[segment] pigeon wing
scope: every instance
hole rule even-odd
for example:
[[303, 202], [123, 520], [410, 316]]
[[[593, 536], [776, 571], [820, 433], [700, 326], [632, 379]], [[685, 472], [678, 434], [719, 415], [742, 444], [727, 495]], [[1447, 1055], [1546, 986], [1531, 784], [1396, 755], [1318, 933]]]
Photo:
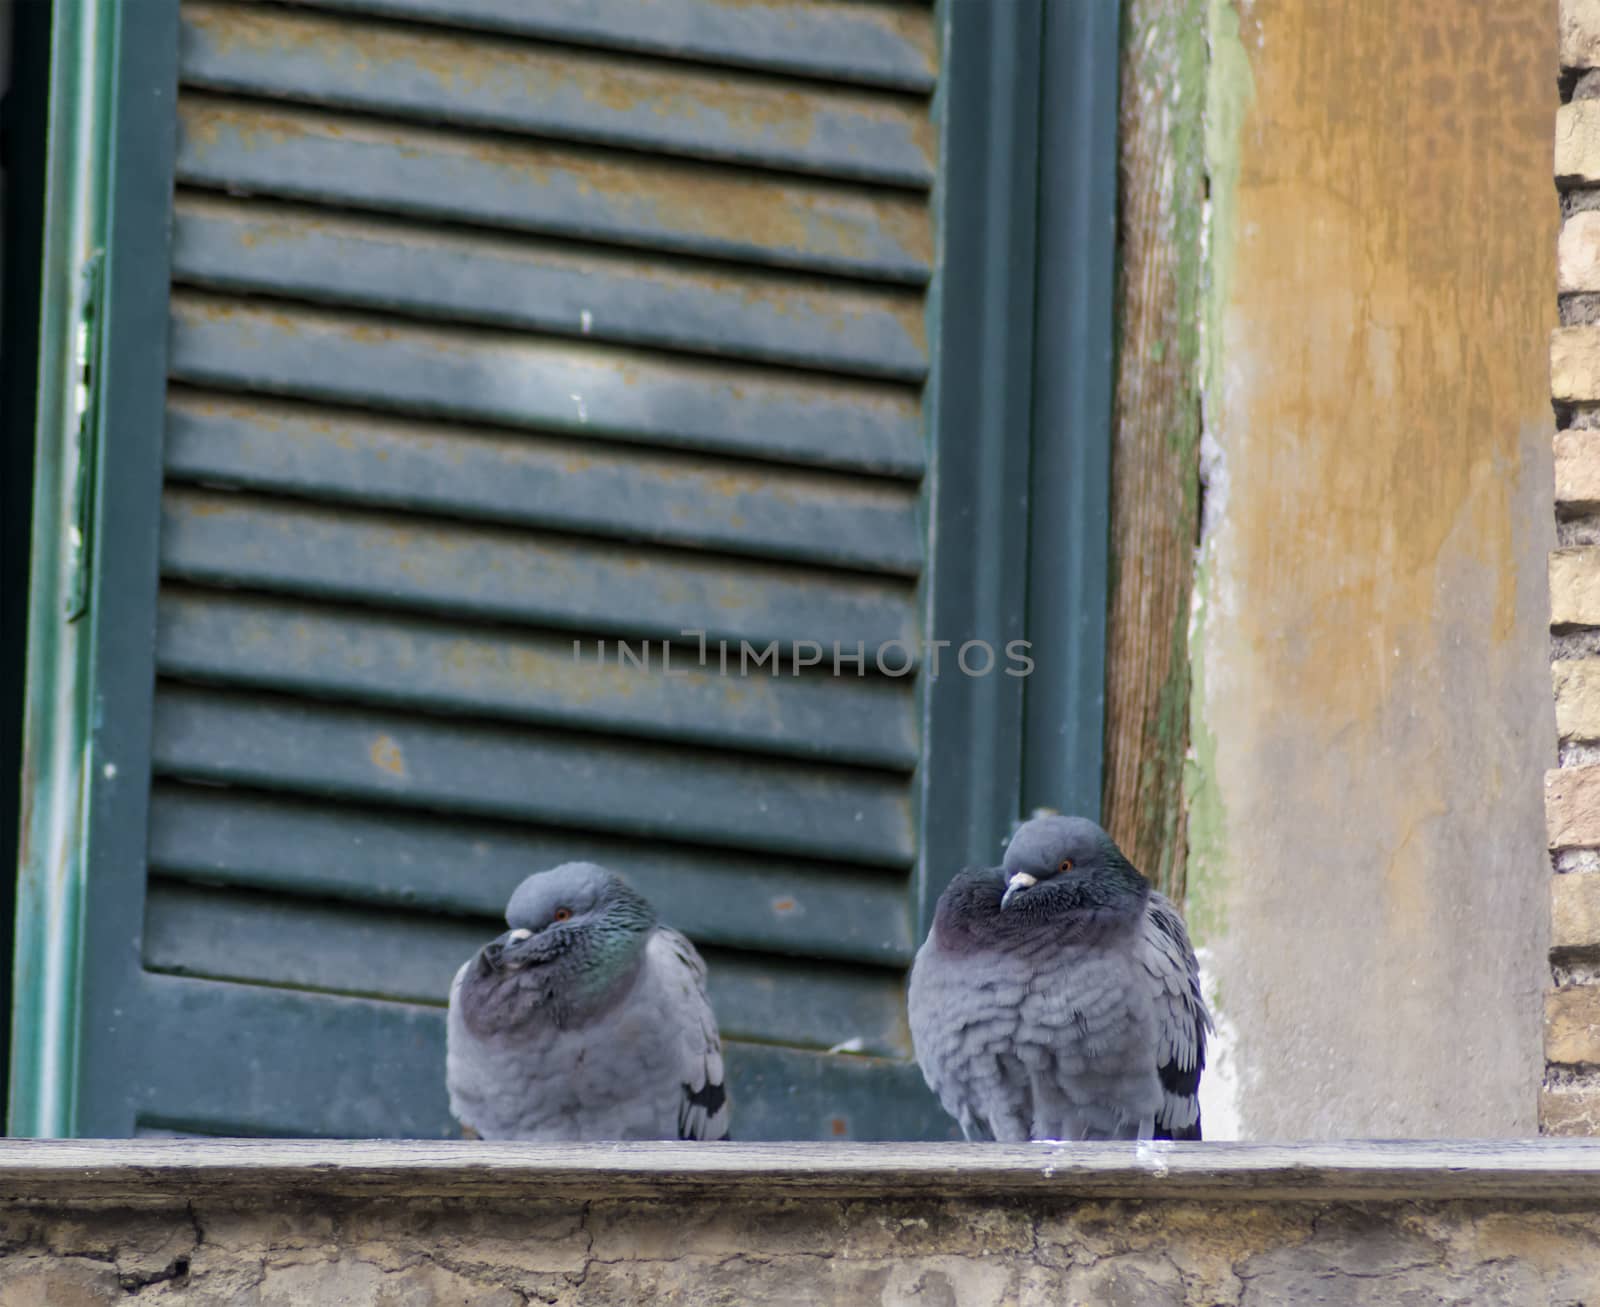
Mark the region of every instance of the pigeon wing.
[[648, 944], [650, 960], [657, 967], [673, 1010], [668, 1017], [678, 1029], [677, 1058], [681, 1098], [678, 1109], [678, 1137], [687, 1140], [719, 1141], [728, 1138], [730, 1111], [719, 1032], [706, 990], [707, 967], [691, 942], [677, 931], [660, 926]]
[[1205, 1064], [1206, 1039], [1213, 1026], [1200, 990], [1198, 962], [1177, 909], [1162, 894], [1151, 892], [1138, 944], [1140, 961], [1151, 982], [1155, 1017], [1158, 1073], [1163, 1092], [1163, 1104], [1157, 1114], [1155, 1137], [1178, 1140], [1201, 1139], [1198, 1087]]

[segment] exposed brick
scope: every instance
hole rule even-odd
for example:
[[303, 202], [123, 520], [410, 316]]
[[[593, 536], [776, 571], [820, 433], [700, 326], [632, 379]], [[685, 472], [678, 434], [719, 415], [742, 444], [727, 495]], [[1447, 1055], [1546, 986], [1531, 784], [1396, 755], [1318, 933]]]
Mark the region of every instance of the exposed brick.
[[1563, 223], [1558, 242], [1558, 290], [1563, 294], [1600, 290], [1600, 211], [1586, 210], [1575, 214]]
[[1586, 68], [1600, 65], [1600, 0], [1561, 0], [1559, 7], [1559, 61], [1563, 68]]
[[1551, 335], [1550, 358], [1552, 396], [1557, 402], [1568, 403], [1600, 400], [1600, 326], [1580, 325], [1554, 328]]
[[1600, 765], [1559, 769], [1547, 772], [1545, 782], [1546, 815], [1549, 845], [1552, 850], [1575, 848], [1600, 848]]
[[1600, 546], [1576, 546], [1553, 550], [1549, 558], [1549, 580], [1551, 599], [1551, 626], [1556, 627], [1600, 625]]
[[1600, 874], [1567, 874], [1553, 877], [1551, 883], [1551, 950], [1564, 952], [1600, 949]]
[[1547, 991], [1545, 1003], [1545, 1050], [1547, 1062], [1559, 1065], [1600, 1064], [1600, 985], [1576, 985]]
[[1563, 741], [1600, 740], [1600, 660], [1590, 659], [1563, 660], [1552, 663], [1552, 677], [1559, 737]]
[[1563, 430], [1556, 433], [1554, 440], [1555, 496], [1557, 503], [1570, 510], [1589, 510], [1600, 506], [1600, 431], [1576, 430]]
[[1592, 1089], [1547, 1088], [1541, 1091], [1539, 1113], [1541, 1133], [1554, 1136], [1585, 1137], [1600, 1134], [1600, 1090]]
[[1557, 109], [1555, 140], [1555, 179], [1558, 186], [1567, 187], [1600, 183], [1600, 101], [1592, 99], [1575, 99]]
[[[1600, 204], [1591, 203], [1600, 187], [1600, 97], [1600, 59], [1600, 0], [1559, 0], [1559, 59], [1563, 68], [1583, 75], [1567, 82], [1573, 98], [1557, 111], [1554, 160], [1556, 183], [1565, 193], [1557, 256], [1557, 284], [1563, 325], [1552, 333], [1550, 348], [1551, 391], [1569, 429], [1558, 432], [1554, 440], [1555, 488], [1563, 546], [1549, 555], [1551, 622], [1557, 641], [1595, 635], [1571, 628], [1600, 628], [1600, 548], [1586, 526], [1600, 507], [1600, 430], [1581, 429], [1600, 425], [1578, 419], [1600, 400]], [[1570, 766], [1545, 774], [1548, 843], [1558, 859], [1594, 858], [1600, 847], [1600, 765]], [[1600, 871], [1576, 871], [1551, 878], [1551, 950], [1559, 976], [1582, 975], [1600, 946]], [[1591, 757], [1600, 735], [1600, 658], [1557, 657], [1551, 669], [1562, 757], [1570, 762]], [[1549, 1066], [1600, 1065], [1600, 984], [1575, 984], [1548, 992], [1545, 1001], [1545, 1057]], [[1572, 1137], [1600, 1136], [1600, 1084], [1549, 1083], [1540, 1094], [1539, 1117], [1542, 1134]], [[1572, 1080], [1572, 1072], [1555, 1072], [1555, 1081]]]

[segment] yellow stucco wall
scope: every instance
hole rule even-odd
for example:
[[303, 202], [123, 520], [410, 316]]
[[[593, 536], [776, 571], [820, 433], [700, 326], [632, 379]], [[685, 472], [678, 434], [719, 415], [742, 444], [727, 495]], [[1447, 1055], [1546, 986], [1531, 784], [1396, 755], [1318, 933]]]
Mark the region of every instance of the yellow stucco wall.
[[1554, 253], [1558, 208], [1550, 178], [1557, 33], [1553, 0], [1351, 0], [1343, 5], [1213, 0], [1207, 134], [1211, 194], [1204, 386], [1206, 491], [1196, 623], [1190, 795], [1190, 909], [1224, 1017], [1222, 1064], [1213, 1080], [1213, 1132], [1255, 1137], [1518, 1134], [1534, 1132], [1547, 912], [1540, 777], [1555, 755], [1546, 644], [1545, 550], [1553, 543], [1546, 338], [1555, 318]]

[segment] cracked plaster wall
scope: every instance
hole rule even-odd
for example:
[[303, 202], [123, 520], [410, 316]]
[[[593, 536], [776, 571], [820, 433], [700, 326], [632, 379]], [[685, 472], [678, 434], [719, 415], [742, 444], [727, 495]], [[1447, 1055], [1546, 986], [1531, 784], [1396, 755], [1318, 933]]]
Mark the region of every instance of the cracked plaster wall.
[[1277, 1303], [1578, 1304], [1600, 1300], [1600, 1213], [1549, 1205], [1456, 1203], [940, 1202], [891, 1200], [728, 1202], [702, 1200], [527, 1204], [432, 1200], [280, 1203], [267, 1211], [185, 1206], [162, 1209], [0, 1208], [0, 1302], [7, 1307], [92, 1307], [115, 1303], [181, 1303], [193, 1307], [284, 1307], [348, 1303], [371, 1307], [523, 1307], [527, 1304], [785, 1305], [919, 1307], [1023, 1307], [1083, 1303], [1155, 1307], [1179, 1304], [1251, 1305]]

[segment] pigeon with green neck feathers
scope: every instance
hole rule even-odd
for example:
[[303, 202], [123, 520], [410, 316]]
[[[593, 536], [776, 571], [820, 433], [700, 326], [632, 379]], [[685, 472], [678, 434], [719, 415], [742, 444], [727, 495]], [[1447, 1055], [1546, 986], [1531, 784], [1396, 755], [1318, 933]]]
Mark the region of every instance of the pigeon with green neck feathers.
[[1197, 961], [1177, 909], [1150, 885], [1099, 826], [1084, 818], [1051, 816], [1028, 821], [1013, 835], [1000, 868], [966, 870], [955, 877], [938, 901], [933, 928], [915, 960], [909, 983], [909, 1018], [916, 1056], [928, 1084], [969, 1140], [1200, 1139], [1198, 1090], [1211, 1020], [1200, 991]]
[[659, 924], [653, 907], [618, 875], [593, 863], [571, 863], [528, 877], [511, 896], [505, 916], [510, 930], [487, 944], [456, 973], [449, 998], [446, 1077], [451, 1109], [461, 1123], [482, 1138], [560, 1141], [652, 1139], [719, 1140], [728, 1136], [729, 1112], [719, 1034], [706, 992], [706, 966], [685, 936]]

